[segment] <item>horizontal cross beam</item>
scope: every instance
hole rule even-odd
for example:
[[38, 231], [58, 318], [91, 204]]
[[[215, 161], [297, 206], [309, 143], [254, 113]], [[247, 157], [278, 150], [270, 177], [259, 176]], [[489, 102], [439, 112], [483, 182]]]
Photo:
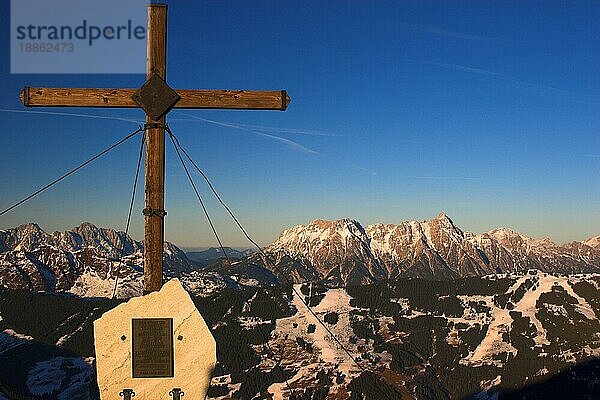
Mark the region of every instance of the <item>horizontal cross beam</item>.
[[[131, 98], [137, 89], [84, 88], [43, 88], [25, 87], [20, 94], [20, 99], [26, 107], [111, 107], [136, 108], [140, 107]], [[291, 101], [285, 90], [276, 91], [224, 90], [176, 90], [181, 98], [173, 108], [196, 109], [244, 109], [267, 110], [285, 110]]]

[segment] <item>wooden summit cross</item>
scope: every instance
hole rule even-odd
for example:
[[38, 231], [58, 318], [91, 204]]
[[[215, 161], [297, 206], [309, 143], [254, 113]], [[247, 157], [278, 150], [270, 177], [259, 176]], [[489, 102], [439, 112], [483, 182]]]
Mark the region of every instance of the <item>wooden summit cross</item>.
[[166, 115], [172, 108], [203, 109], [229, 109], [286, 110], [290, 100], [285, 91], [203, 90], [173, 90], [166, 83], [167, 6], [163, 4], [149, 4], [148, 11], [146, 81], [140, 89], [59, 88], [24, 88], [20, 96], [24, 105], [30, 107], [140, 107], [146, 112], [145, 209], [144, 296], [134, 298], [110, 310], [94, 322], [96, 369], [101, 400], [131, 400], [133, 396], [141, 400], [180, 400], [185, 393], [188, 399], [204, 399], [207, 392], [216, 360], [216, 344], [210, 330], [197, 310], [191, 298], [176, 278], [163, 285], [164, 197], [165, 141]]
[[147, 140], [145, 166], [145, 218], [144, 293], [161, 290], [163, 281], [162, 265], [163, 259], [164, 221], [164, 178], [165, 156], [165, 132], [166, 114], [173, 108], [196, 109], [222, 109], [285, 110], [290, 102], [285, 90], [275, 91], [219, 90], [172, 90], [165, 81], [166, 74], [167, 4], [148, 4], [146, 83], [139, 89], [103, 88], [39, 88], [25, 87], [20, 94], [21, 100], [26, 107], [107, 107], [142, 108], [146, 114], [146, 134]]

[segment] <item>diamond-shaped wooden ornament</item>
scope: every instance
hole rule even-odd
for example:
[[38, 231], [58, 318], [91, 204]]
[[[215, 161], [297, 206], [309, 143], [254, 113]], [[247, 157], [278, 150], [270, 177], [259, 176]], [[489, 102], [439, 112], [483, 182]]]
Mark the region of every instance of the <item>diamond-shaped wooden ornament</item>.
[[131, 96], [135, 103], [139, 105], [154, 121], [158, 121], [162, 117], [171, 110], [180, 99], [180, 97], [158, 74], [154, 74]]

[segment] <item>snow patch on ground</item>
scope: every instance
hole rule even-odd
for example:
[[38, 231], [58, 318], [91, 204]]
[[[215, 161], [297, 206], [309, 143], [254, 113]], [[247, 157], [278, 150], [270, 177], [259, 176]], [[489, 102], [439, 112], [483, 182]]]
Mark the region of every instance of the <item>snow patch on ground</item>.
[[485, 336], [481, 343], [477, 347], [473, 353], [469, 355], [467, 359], [462, 359], [461, 364], [464, 360], [468, 364], [475, 366], [483, 364], [490, 364], [502, 367], [502, 361], [493, 358], [502, 352], [516, 357], [517, 351], [511, 344], [504, 341], [503, 334], [509, 334], [513, 321], [509, 314], [509, 310], [494, 307], [492, 319]]
[[[589, 320], [596, 320], [598, 317], [588, 302], [573, 291], [571, 284], [581, 280], [572, 277], [556, 276], [536, 271], [535, 273], [517, 277], [515, 282], [504, 294], [513, 295], [530, 281], [533, 281], [533, 285], [523, 287], [525, 290], [521, 298], [517, 300], [512, 309], [507, 308], [500, 308], [493, 302], [493, 296], [458, 296], [465, 306], [469, 301], [484, 302], [491, 311], [491, 317], [485, 337], [473, 352], [463, 359], [461, 363], [472, 365], [490, 364], [502, 367], [502, 362], [496, 356], [501, 353], [505, 352], [515, 357], [517, 350], [502, 337], [510, 332], [513, 320], [510, 315], [510, 311], [520, 312], [522, 316], [529, 319], [536, 329], [534, 340], [536, 346], [542, 346], [550, 344], [547, 338], [547, 332], [542, 323], [537, 317], [538, 302], [542, 294], [551, 292], [556, 285], [563, 288], [568, 295], [576, 299], [575, 309]], [[466, 306], [463, 318], [449, 318], [453, 323], [464, 322], [471, 325], [476, 323], [487, 324], [486, 317], [472, 312]], [[554, 314], [566, 314], [565, 307], [546, 304]]]
[[[69, 292], [81, 297], [111, 297], [115, 286], [115, 278], [106, 279], [101, 277], [95, 273], [91, 272], [86, 272], [79, 276]], [[143, 284], [141, 274], [137, 273], [119, 279], [117, 285], [116, 298], [129, 298], [141, 295], [143, 291]]]
[[17, 347], [23, 345], [27, 344], [33, 339], [31, 336], [20, 334], [11, 329], [4, 329], [0, 334], [0, 354]]
[[[319, 353], [320, 361], [316, 363], [312, 358], [301, 362], [297, 374], [288, 380], [291, 386], [299, 383], [308, 376], [314, 376], [319, 370], [332, 369], [346, 376], [346, 383], [351, 379], [359, 375], [360, 371], [356, 365], [310, 312], [299, 298], [294, 294], [293, 304], [298, 312], [292, 317], [277, 320], [274, 336], [279, 339], [288, 338], [293, 341], [296, 336], [312, 344], [314, 351]], [[339, 317], [338, 322], [334, 325], [325, 323], [332, 332], [355, 357], [357, 354], [356, 350], [349, 340], [354, 334], [350, 322], [350, 313], [353, 309], [350, 305], [350, 297], [344, 289], [331, 289], [326, 292], [325, 296], [317, 306], [312, 308], [322, 321], [326, 313], [333, 312], [337, 313]], [[287, 384], [284, 382], [271, 385], [268, 389], [269, 393], [273, 394], [275, 399], [283, 399], [283, 394], [287, 389]], [[317, 326], [314, 333], [307, 333], [310, 324]], [[337, 391], [335, 382], [330, 389], [330, 394]], [[300, 293], [300, 285], [295, 285], [296, 291]]]
[[502, 381], [502, 376], [498, 375], [494, 380], [488, 380], [480, 382], [480, 386], [483, 392], [478, 393], [475, 397], [475, 399], [480, 400], [498, 400], [500, 392], [498, 391], [490, 394], [489, 392], [493, 387], [497, 387]]
[[56, 396], [56, 400], [90, 400], [90, 395], [89, 387], [94, 377], [93, 369], [90, 364], [92, 362], [88, 359], [77, 357], [64, 357], [60, 356], [46, 361], [39, 362], [29, 371], [26, 382], [27, 389], [32, 394], [36, 396]]
[[180, 278], [181, 281], [186, 290], [195, 295], [202, 297], [209, 297], [223, 290], [227, 285], [226, 281], [219, 274], [212, 272], [208, 272], [192, 271], [192, 272], [183, 274]]
[[[87, 314], [86, 318], [75, 330], [70, 333], [64, 335], [59, 338], [56, 343], [57, 346], [61, 346], [68, 341], [68, 340], [79, 332], [83, 330], [87, 323], [94, 314], [92, 313], [88, 315]], [[60, 325], [59, 324], [59, 328], [68, 321], [72, 318], [78, 314], [74, 314], [68, 318]]]

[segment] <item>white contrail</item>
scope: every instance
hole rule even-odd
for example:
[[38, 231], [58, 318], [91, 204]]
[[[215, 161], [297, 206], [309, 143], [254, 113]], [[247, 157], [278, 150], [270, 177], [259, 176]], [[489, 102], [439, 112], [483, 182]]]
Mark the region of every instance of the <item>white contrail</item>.
[[302, 152], [312, 154], [320, 155], [320, 153], [305, 146], [292, 140], [278, 136], [266, 133], [251, 129], [235, 124], [217, 121], [204, 118], [189, 114], [184, 114], [191, 118], [209, 123], [216, 125], [227, 127], [249, 132], [259, 136], [265, 137], [283, 143], [296, 150]]
[[[548, 85], [535, 83], [518, 79], [508, 74], [501, 72], [474, 67], [458, 64], [409, 59], [404, 59], [405, 61], [435, 66], [443, 68], [450, 69], [482, 75], [489, 76], [511, 82], [514, 84], [519, 85], [544, 92], [550, 92], [562, 95], [569, 96], [585, 97], [590, 98], [595, 97], [594, 95], [578, 93]], [[582, 100], [570, 98], [570, 101], [586, 104], [595, 105], [600, 104], [598, 101]]]
[[[240, 128], [244, 128], [267, 133], [275, 133], [294, 134], [311, 136], [332, 137], [349, 137], [346, 135], [336, 134], [328, 132], [316, 130], [292, 128], [277, 127], [273, 126], [253, 125], [234, 122], [225, 122], [230, 126], [234, 125]], [[191, 118], [171, 118], [171, 120], [180, 121], [186, 121], [193, 122], [198, 119], [205, 121], [199, 117], [186, 113], [181, 113], [180, 111], [179, 115], [184, 115]]]
[[398, 26], [413, 30], [449, 37], [460, 39], [481, 41], [498, 42], [504, 42], [507, 40], [501, 38], [485, 36], [483, 35], [471, 34], [460, 32], [439, 28], [414, 24], [404, 23], [397, 23]]
[[482, 180], [483, 178], [478, 177], [474, 177], [452, 176], [403, 176], [400, 178], [408, 179], [412, 179], [433, 180], [470, 180], [468, 181]]
[[320, 153], [307, 147], [289, 139], [283, 138], [278, 136], [260, 132], [253, 132], [259, 135], [265, 137], [270, 138], [274, 140], [279, 141], [299, 151], [311, 154], [320, 155]]
[[36, 114], [53, 115], [68, 116], [88, 118], [95, 119], [101, 119], [114, 120], [133, 123], [139, 124], [143, 124], [145, 122], [141, 121], [127, 118], [87, 114], [73, 113], [53, 111], [24, 110], [0, 108], [0, 112], [17, 113], [27, 113]]
[[[241, 130], [245, 131], [283, 143], [296, 150], [306, 153], [320, 155], [320, 153], [292, 140], [271, 134], [258, 131], [241, 125], [211, 120], [191, 115], [187, 115], [191, 118], [209, 123]], [[88, 114], [53, 111], [24, 110], [0, 108], [0, 112], [15, 113], [26, 113], [48, 115], [52, 115], [78, 117], [96, 119], [100, 119], [113, 120], [139, 124], [143, 124], [143, 121], [120, 117], [105, 116]]]
[[352, 166], [355, 170], [369, 174], [373, 176], [375, 176], [377, 175], [377, 171], [372, 170], [359, 164], [353, 163]]
[[407, 59], [406, 61], [414, 62], [450, 69], [461, 71], [474, 73], [478, 74], [491, 76], [505, 78], [510, 78], [507, 74], [499, 72], [458, 64], [445, 63], [439, 62], [427, 61], [415, 60]]
[[321, 131], [307, 129], [287, 128], [269, 126], [253, 125], [237, 123], [232, 123], [232, 124], [264, 132], [285, 133], [303, 135], [311, 136], [332, 137], [348, 137], [345, 135], [337, 134]]

